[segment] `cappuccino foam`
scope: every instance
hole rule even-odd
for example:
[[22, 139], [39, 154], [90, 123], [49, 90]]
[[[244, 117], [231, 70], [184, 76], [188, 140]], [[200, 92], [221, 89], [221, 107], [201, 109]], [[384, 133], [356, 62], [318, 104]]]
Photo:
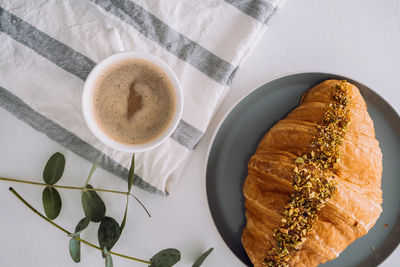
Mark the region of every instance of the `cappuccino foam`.
[[94, 116], [97, 123], [106, 134], [113, 139], [121, 143], [130, 144], [143, 144], [151, 141], [156, 138], [164, 132], [172, 122], [176, 108], [176, 102], [174, 88], [172, 83], [169, 78], [157, 65], [142, 59], [125, 59], [112, 65], [103, 71], [97, 79], [94, 86], [93, 105]]

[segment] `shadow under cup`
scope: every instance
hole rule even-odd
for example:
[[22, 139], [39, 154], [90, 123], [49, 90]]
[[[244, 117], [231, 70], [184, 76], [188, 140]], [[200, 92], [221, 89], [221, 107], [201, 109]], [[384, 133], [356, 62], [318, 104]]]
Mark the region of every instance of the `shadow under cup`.
[[[162, 60], [148, 53], [134, 52], [122, 52], [109, 56], [96, 65], [90, 73], [84, 84], [82, 99], [82, 110], [84, 119], [91, 132], [104, 144], [119, 151], [130, 152], [141, 152], [152, 149], [167, 140], [176, 128], [181, 118], [183, 109], [183, 96], [181, 87], [175, 74], [169, 66]], [[141, 59], [153, 64], [160, 68], [170, 80], [173, 86], [173, 91], [176, 105], [175, 112], [171, 121], [162, 133], [145, 143], [137, 144], [128, 144], [119, 142], [108, 135], [104, 131], [98, 124], [95, 119], [94, 112], [94, 100], [93, 102], [96, 81], [108, 67], [128, 59]]]

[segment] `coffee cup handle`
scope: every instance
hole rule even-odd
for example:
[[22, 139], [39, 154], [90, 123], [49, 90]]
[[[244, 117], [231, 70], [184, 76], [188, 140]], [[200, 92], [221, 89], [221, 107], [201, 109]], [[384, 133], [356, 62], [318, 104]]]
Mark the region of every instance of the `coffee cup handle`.
[[120, 35], [117, 29], [115, 28], [113, 28], [108, 31], [108, 32], [111, 48], [114, 54], [115, 53], [125, 52], [126, 50], [124, 46]]

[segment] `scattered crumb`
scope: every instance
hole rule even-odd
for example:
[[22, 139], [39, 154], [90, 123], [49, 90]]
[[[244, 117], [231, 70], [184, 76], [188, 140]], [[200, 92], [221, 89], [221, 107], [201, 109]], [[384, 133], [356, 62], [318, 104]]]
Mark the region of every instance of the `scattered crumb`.
[[371, 249], [372, 250], [374, 251], [375, 250], [375, 246], [372, 246]]
[[355, 221], [353, 225], [354, 225], [355, 228], [357, 226], [359, 222], [357, 221]]
[[390, 225], [388, 224], [384, 224], [383, 227], [386, 228]]

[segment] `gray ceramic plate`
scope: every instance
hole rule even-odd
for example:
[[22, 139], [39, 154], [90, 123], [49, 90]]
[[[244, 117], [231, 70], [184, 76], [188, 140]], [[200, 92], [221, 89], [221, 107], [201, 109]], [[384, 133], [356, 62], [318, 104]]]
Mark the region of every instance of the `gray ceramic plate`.
[[[382, 179], [383, 199], [383, 212], [375, 225], [368, 234], [352, 243], [338, 258], [322, 266], [376, 266], [384, 260], [396, 247], [400, 240], [400, 117], [386, 101], [366, 86], [346, 77], [325, 73], [301, 73], [290, 75], [276, 79], [256, 89], [241, 100], [230, 112], [217, 130], [211, 145], [208, 158], [206, 173], [206, 185], [207, 195], [210, 211], [216, 226], [222, 238], [234, 254], [245, 264], [252, 266], [241, 244], [241, 233], [245, 224], [244, 205], [242, 190], [243, 183], [247, 173], [247, 162], [254, 153], [259, 141], [272, 126], [299, 104], [300, 97], [303, 92], [326, 79], [345, 79], [358, 86], [368, 106], [368, 111], [374, 122], [377, 138], [383, 153], [383, 175]], [[384, 224], [389, 224], [385, 229]]]

